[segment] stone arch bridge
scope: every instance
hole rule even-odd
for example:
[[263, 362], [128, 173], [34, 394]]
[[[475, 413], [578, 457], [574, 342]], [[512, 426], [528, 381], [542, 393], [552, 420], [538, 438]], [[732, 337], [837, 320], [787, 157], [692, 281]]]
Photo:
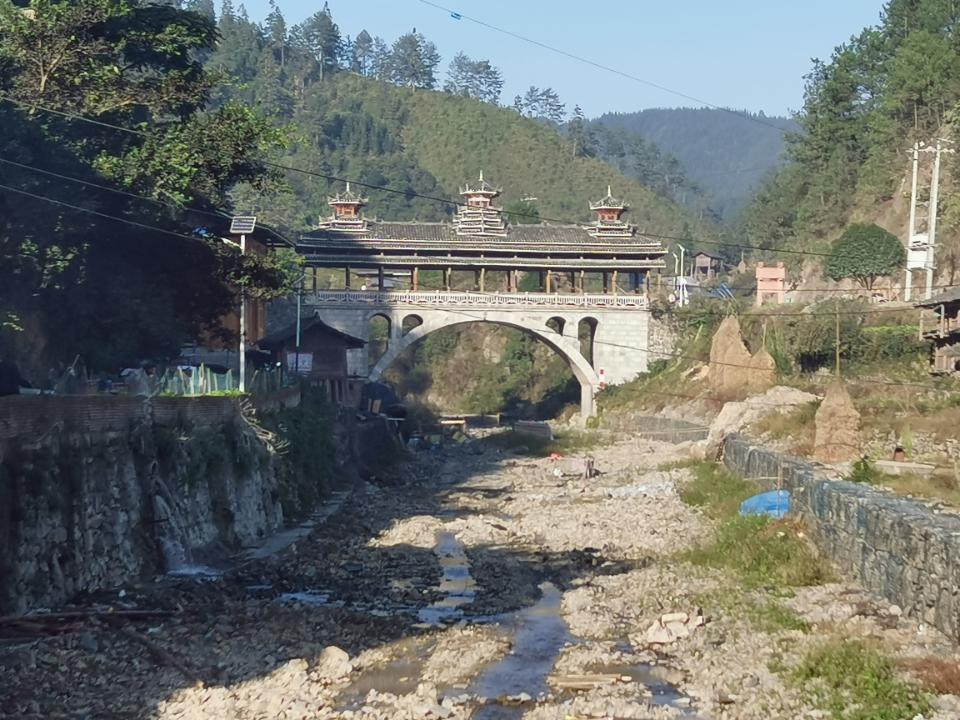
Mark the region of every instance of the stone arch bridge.
[[[565, 359], [581, 386], [581, 415], [584, 419], [595, 414], [594, 395], [606, 384], [620, 384], [647, 370], [651, 354], [659, 351], [659, 333], [655, 333], [646, 298], [641, 295], [533, 293], [422, 292], [346, 291], [320, 291], [305, 297], [306, 311], [314, 310], [328, 324], [361, 339], [370, 340], [371, 321], [378, 316], [387, 319], [390, 328], [387, 349], [373, 367], [369, 368], [368, 347], [348, 352], [348, 369], [351, 374], [377, 380], [403, 351], [435, 330], [477, 322], [487, 322], [520, 329], [544, 342]], [[592, 360], [582, 353], [579, 331], [585, 321], [592, 330]]]

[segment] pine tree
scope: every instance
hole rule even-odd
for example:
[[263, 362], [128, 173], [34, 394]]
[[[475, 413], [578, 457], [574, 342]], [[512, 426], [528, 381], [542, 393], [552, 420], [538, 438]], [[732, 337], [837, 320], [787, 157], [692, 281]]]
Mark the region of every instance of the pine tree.
[[411, 32], [403, 35], [396, 41], [391, 49], [389, 63], [391, 80], [399, 85], [425, 89], [433, 89], [436, 85], [435, 69], [441, 60], [434, 44], [428, 40], [414, 28]]
[[373, 77], [379, 80], [388, 81], [391, 79], [391, 63], [390, 48], [383, 39], [378, 36], [374, 38], [371, 52], [369, 70], [369, 76]]
[[592, 157], [595, 153], [595, 139], [591, 129], [588, 125], [583, 112], [579, 105], [575, 105], [572, 116], [567, 126], [567, 134], [573, 147], [573, 153], [574, 157]]
[[355, 72], [365, 76], [370, 74], [370, 68], [372, 63], [374, 50], [374, 40], [364, 28], [357, 36], [354, 42], [353, 47], [351, 67]]
[[273, 51], [281, 68], [283, 68], [286, 62], [287, 28], [285, 20], [279, 7], [274, 0], [270, 0], [271, 11], [267, 16], [265, 20], [263, 30], [267, 47]]
[[337, 69], [340, 54], [341, 38], [339, 28], [333, 20], [328, 6], [325, 4], [322, 10], [312, 15], [293, 29], [297, 44], [312, 56], [315, 61], [320, 64], [321, 72], [329, 72]]

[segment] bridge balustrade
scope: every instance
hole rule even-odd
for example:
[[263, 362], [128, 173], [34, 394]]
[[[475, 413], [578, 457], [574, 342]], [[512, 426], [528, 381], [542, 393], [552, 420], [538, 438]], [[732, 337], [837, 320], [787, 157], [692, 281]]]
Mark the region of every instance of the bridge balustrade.
[[437, 306], [441, 305], [501, 306], [597, 307], [631, 309], [646, 309], [649, 303], [644, 295], [516, 293], [447, 292], [443, 291], [416, 292], [344, 291], [318, 291], [313, 294], [316, 302], [324, 304], [421, 305]]

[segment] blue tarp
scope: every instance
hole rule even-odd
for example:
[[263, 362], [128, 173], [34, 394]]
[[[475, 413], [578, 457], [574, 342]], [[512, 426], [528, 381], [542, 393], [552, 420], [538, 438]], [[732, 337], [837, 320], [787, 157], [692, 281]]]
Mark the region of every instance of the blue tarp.
[[753, 496], [743, 501], [740, 507], [740, 515], [766, 515], [779, 519], [788, 513], [790, 508], [790, 492], [786, 490], [775, 490]]

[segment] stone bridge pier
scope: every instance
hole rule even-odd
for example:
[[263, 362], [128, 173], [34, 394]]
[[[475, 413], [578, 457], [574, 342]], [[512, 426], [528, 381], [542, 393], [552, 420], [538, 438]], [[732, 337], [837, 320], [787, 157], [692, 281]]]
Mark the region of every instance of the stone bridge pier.
[[[390, 328], [387, 349], [371, 368], [367, 348], [348, 351], [348, 372], [377, 381], [403, 351], [436, 330], [480, 322], [512, 327], [527, 332], [545, 343], [566, 360], [581, 387], [581, 416], [584, 420], [596, 414], [594, 396], [603, 386], [623, 383], [646, 371], [651, 351], [651, 317], [644, 297], [639, 295], [501, 294], [446, 292], [322, 291], [305, 297], [305, 312], [315, 311], [327, 324], [369, 342], [372, 321], [378, 317], [386, 318]], [[581, 343], [582, 328], [592, 339], [591, 343]]]

